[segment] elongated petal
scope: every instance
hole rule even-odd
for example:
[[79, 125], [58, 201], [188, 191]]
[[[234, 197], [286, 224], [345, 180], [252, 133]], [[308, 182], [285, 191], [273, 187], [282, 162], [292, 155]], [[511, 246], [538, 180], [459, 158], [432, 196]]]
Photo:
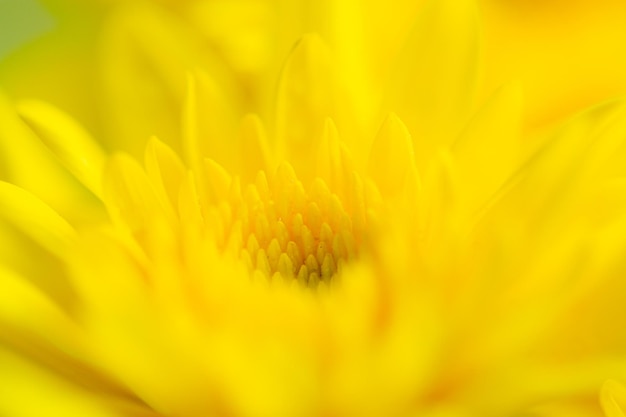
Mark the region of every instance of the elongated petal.
[[408, 171], [414, 163], [414, 154], [411, 137], [406, 127], [398, 117], [394, 114], [390, 114], [379, 131], [372, 148], [368, 167], [371, 178], [373, 178], [384, 196], [392, 196], [396, 194], [403, 188], [405, 179]]
[[624, 155], [623, 138], [626, 133], [626, 123], [623, 116], [626, 112], [625, 104], [621, 101], [612, 101], [595, 107], [577, 116], [559, 130], [539, 151], [526, 168], [525, 178], [521, 186], [526, 196], [532, 196], [526, 205], [527, 211], [541, 216], [558, 215], [550, 220], [552, 229], [568, 219], [565, 212], [576, 211], [578, 206], [572, 203], [572, 199], [577, 200], [582, 195], [581, 191], [599, 179], [598, 171], [620, 147]]
[[215, 80], [202, 70], [197, 70], [187, 76], [187, 89], [183, 111], [183, 148], [187, 162], [195, 170], [202, 159], [207, 157], [215, 160], [231, 169], [238, 167], [238, 156], [235, 151], [237, 147], [233, 141], [225, 138], [233, 138], [234, 126], [233, 118], [229, 111], [232, 106], [228, 102], [228, 96], [224, 95]]
[[18, 352], [26, 359], [58, 374], [59, 378], [80, 383], [104, 394], [124, 394], [124, 389], [105, 376], [89, 364], [90, 355], [86, 348], [83, 329], [71, 316], [67, 305], [61, 306], [47, 294], [28, 280], [4, 268], [0, 268], [0, 346]]
[[151, 180], [163, 207], [167, 208], [171, 215], [178, 204], [178, 198], [181, 184], [185, 177], [186, 171], [184, 166], [177, 155], [166, 145], [153, 136], [146, 147], [145, 159], [146, 171], [148, 176]]
[[317, 146], [316, 165], [316, 175], [324, 180], [333, 187], [335, 193], [342, 196], [347, 196], [349, 192], [349, 184], [353, 171], [352, 154], [348, 151], [346, 146], [340, 138], [335, 124], [333, 120], [329, 118], [325, 122], [323, 133]]
[[609, 380], [603, 385], [600, 396], [600, 401], [603, 409], [607, 417], [622, 417], [626, 416], [625, 410], [626, 404], [626, 387], [622, 384], [613, 380]]
[[209, 187], [208, 192], [215, 203], [226, 199], [232, 182], [232, 178], [228, 172], [222, 166], [212, 159], [205, 159], [205, 168], [207, 183]]
[[100, 207], [97, 199], [76, 180], [33, 132], [20, 118], [11, 102], [0, 92], [0, 174], [2, 178], [27, 190], [52, 207], [73, 223], [91, 223], [101, 218]]
[[519, 163], [522, 107], [521, 87], [515, 83], [503, 87], [495, 94], [473, 118], [469, 125], [454, 145], [453, 150], [454, 158], [457, 164], [458, 174], [467, 185], [463, 190], [463, 197], [468, 210], [474, 210], [492, 196], [517, 167]]
[[4, 328], [0, 333], [0, 339], [5, 343], [20, 343], [15, 338], [21, 333], [32, 337], [40, 343], [44, 343], [53, 349], [60, 349], [69, 353], [77, 347], [73, 345], [76, 340], [78, 328], [64, 311], [42, 292], [26, 279], [10, 271], [0, 267], [0, 327]]
[[246, 174], [247, 179], [251, 181], [254, 179], [258, 171], [273, 172], [275, 168], [274, 156], [270, 149], [264, 125], [260, 118], [255, 115], [248, 115], [242, 121], [240, 130], [243, 162], [242, 160], [242, 166]]
[[396, 112], [405, 123], [413, 136], [418, 160], [422, 164], [433, 155], [433, 149], [450, 144], [458, 132], [462, 129], [470, 114], [473, 104], [478, 72], [479, 33], [476, 6], [473, 1], [463, 0], [439, 0], [430, 2], [418, 20], [390, 78], [390, 89], [387, 109]]
[[48, 104], [37, 101], [22, 101], [18, 106], [20, 115], [35, 132], [44, 143], [58, 156], [63, 164], [89, 189], [97, 196], [101, 198], [101, 179], [105, 161], [105, 154], [95, 141], [84, 129], [68, 116]]
[[321, 135], [325, 120], [333, 115], [333, 81], [330, 66], [331, 61], [329, 52], [318, 35], [306, 35], [295, 46], [283, 70], [279, 86], [276, 111], [276, 127], [277, 145], [279, 152], [283, 152], [293, 163], [300, 173], [304, 174], [307, 179], [311, 174], [308, 161], [314, 145]]
[[76, 237], [75, 230], [55, 211], [30, 193], [14, 185], [0, 181], [0, 214], [25, 233], [48, 250], [61, 256], [65, 255], [67, 250], [75, 243]]
[[222, 89], [228, 84], [228, 77], [220, 62], [203, 43], [202, 38], [174, 15], [154, 2], [123, 2], [104, 21], [101, 39], [102, 85], [101, 93], [107, 120], [106, 132], [115, 149], [123, 150], [135, 156], [141, 155], [146, 140], [153, 135], [159, 136], [175, 149], [180, 151], [180, 142], [175, 140], [180, 133], [180, 106], [184, 101], [186, 87], [185, 74], [195, 68], [204, 68], [219, 79]]
[[116, 154], [109, 160], [106, 170], [105, 181], [103, 186], [104, 198], [111, 217], [117, 222], [121, 222], [134, 233], [143, 233], [151, 217], [158, 216], [162, 208], [154, 189], [143, 169], [131, 158], [124, 154]]
[[74, 417], [86, 416], [101, 417], [156, 417], [156, 414], [144, 407], [130, 403], [126, 399], [98, 395], [90, 392], [79, 385], [67, 382], [58, 376], [15, 354], [0, 346], [0, 367], [3, 376], [0, 380], [0, 390], [2, 397], [0, 404], [0, 414], [17, 417], [38, 417], [46, 415], [51, 415]]

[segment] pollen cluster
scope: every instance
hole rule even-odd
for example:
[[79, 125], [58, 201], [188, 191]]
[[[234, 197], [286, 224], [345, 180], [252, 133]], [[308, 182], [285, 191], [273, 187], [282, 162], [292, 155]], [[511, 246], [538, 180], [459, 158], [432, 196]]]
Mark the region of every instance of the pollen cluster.
[[230, 215], [230, 229], [225, 240], [227, 249], [236, 252], [251, 274], [260, 273], [270, 280], [283, 279], [290, 280], [295, 279], [303, 286], [315, 288], [321, 283], [328, 284], [341, 273], [344, 264], [358, 256], [358, 241], [352, 220], [339, 196], [331, 191], [325, 181], [319, 178], [313, 180], [307, 191], [288, 164], [282, 164], [269, 183], [266, 173], [260, 170], [253, 183], [247, 185], [241, 193], [241, 200]]

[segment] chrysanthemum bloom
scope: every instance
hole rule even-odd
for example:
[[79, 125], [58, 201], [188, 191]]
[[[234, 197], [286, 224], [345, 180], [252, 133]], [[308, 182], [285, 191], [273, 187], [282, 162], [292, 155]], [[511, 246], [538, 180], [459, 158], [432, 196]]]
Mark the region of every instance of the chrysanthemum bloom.
[[[624, 189], [626, 110], [621, 101], [599, 105], [533, 141], [521, 141], [522, 93], [518, 83], [507, 84], [478, 106], [474, 97], [477, 60], [476, 16], [468, 3], [438, 2], [420, 20], [406, 53], [401, 54], [383, 102], [392, 112], [382, 119], [377, 133], [368, 130], [358, 106], [333, 75], [329, 53], [318, 36], [308, 35], [297, 44], [284, 67], [277, 92], [275, 121], [268, 127], [256, 116], [244, 117], [236, 137], [227, 132], [217, 85], [203, 72], [189, 76], [183, 120], [181, 155], [154, 138], [147, 144], [143, 163], [123, 154], [109, 156], [71, 119], [43, 102], [18, 102], [19, 119], [5, 105], [2, 124], [17, 140], [35, 133], [61, 161], [85, 195], [82, 204], [54, 210], [24, 190], [8, 183], [0, 183], [3, 258], [0, 285], [0, 414], [12, 416], [70, 415], [84, 416], [497, 416], [600, 415], [619, 416], [626, 369], [626, 340], [618, 329], [623, 317], [626, 228]], [[40, 167], [28, 166], [31, 175], [46, 176]]]

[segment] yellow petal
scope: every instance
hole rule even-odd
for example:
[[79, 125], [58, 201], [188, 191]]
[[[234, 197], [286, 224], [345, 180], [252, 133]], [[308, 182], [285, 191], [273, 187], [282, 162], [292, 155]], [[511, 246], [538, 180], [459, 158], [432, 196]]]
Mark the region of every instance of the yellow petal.
[[198, 70], [187, 74], [187, 91], [183, 107], [182, 122], [182, 141], [183, 155], [188, 165], [194, 173], [198, 189], [198, 193], [202, 206], [206, 207], [212, 199], [216, 199], [216, 194], [210, 190], [214, 187], [210, 171], [207, 176], [205, 160], [207, 157], [221, 167], [220, 163], [226, 163], [231, 169], [238, 166], [238, 157], [234, 151], [238, 148], [226, 139], [233, 133], [229, 122], [223, 99], [215, 82], [204, 72]]
[[71, 118], [52, 106], [43, 102], [31, 100], [18, 103], [18, 110], [20, 115], [46, 145], [57, 155], [68, 170], [73, 174], [89, 189], [97, 196], [101, 198], [101, 179], [105, 161], [105, 154], [99, 146], [87, 132]]
[[181, 185], [178, 202], [178, 211], [180, 218], [185, 219], [182, 223], [183, 233], [197, 237], [204, 228], [204, 222], [202, 210], [196, 184], [195, 177], [192, 172], [188, 172], [184, 180]]
[[155, 137], [152, 137], [146, 148], [145, 159], [146, 171], [158, 195], [162, 205], [167, 208], [173, 214], [172, 209], [177, 207], [181, 184], [185, 177], [186, 171], [184, 166], [177, 155], [166, 145]]
[[520, 144], [518, 139], [521, 133], [522, 95], [520, 84], [514, 83], [502, 87], [477, 113], [452, 148], [453, 156], [456, 163], [459, 176], [467, 186], [462, 189], [465, 202], [468, 210], [474, 210], [492, 196], [517, 167]]
[[[79, 381], [103, 393], [120, 392], [120, 388], [85, 363], [89, 358], [89, 354], [85, 347], [83, 329], [73, 321], [68, 312], [61, 307], [48, 295], [24, 278], [0, 267], [0, 344], [20, 352], [24, 356], [35, 362], [50, 368], [61, 376], [70, 380]], [[63, 305], [67, 309], [69, 305]]]
[[333, 84], [329, 52], [320, 37], [316, 35], [306, 35], [295, 46], [283, 70], [279, 86], [276, 109], [276, 136], [278, 141], [277, 146], [279, 152], [283, 152], [298, 170], [298, 174], [306, 180], [310, 179], [313, 169], [310, 159], [314, 145], [321, 136], [326, 118], [333, 115]]
[[91, 223], [101, 218], [101, 207], [95, 197], [82, 186], [59, 162], [54, 156], [19, 117], [11, 102], [0, 92], [0, 174], [3, 178], [25, 189], [52, 207], [73, 223]]
[[234, 71], [245, 76], [255, 75], [266, 70], [268, 66], [273, 64], [272, 59], [275, 45], [271, 30], [274, 2], [247, 0], [234, 2], [221, 0], [222, 1], [198, 2], [185, 2], [184, 12], [191, 24], [209, 40], [214, 48], [216, 48]]
[[122, 397], [118, 398], [95, 394], [79, 385], [68, 382], [53, 372], [47, 370], [0, 346], [0, 369], [2, 369], [2, 378], [0, 378], [0, 390], [2, 397], [0, 404], [0, 414], [15, 417], [65, 416], [72, 417], [92, 416], [97, 417], [129, 417], [133, 416], [150, 417], [157, 415], [146, 408], [131, 403]]
[[72, 344], [76, 341], [76, 334], [79, 330], [77, 326], [71, 322], [66, 313], [41, 291], [25, 279], [4, 268], [0, 268], [0, 325], [3, 329], [0, 333], [0, 339], [7, 343], [20, 343], [19, 339], [15, 339], [16, 334], [26, 334], [31, 337], [35, 337], [36, 342], [47, 344], [49, 348], [60, 349], [64, 352], [69, 353], [77, 347]]
[[614, 380], [610, 380], [605, 382], [601, 390], [600, 397], [600, 402], [607, 417], [624, 417], [626, 414], [624, 410], [626, 406], [626, 387], [622, 384]]
[[425, 173], [424, 184], [424, 200], [426, 204], [424, 211], [425, 239], [433, 246], [431, 254], [426, 258], [426, 262], [431, 262], [436, 265], [449, 255], [445, 253], [452, 249], [450, 234], [456, 235], [458, 231], [458, 190], [460, 186], [459, 179], [456, 173], [456, 167], [452, 157], [448, 151], [441, 150], [437, 155], [429, 171]]
[[162, 207], [146, 174], [135, 160], [124, 154], [115, 154], [109, 161], [106, 168], [103, 190], [104, 199], [110, 214], [114, 221], [120, 222], [131, 231], [135, 233], [143, 232], [149, 219], [159, 215]]
[[207, 191], [214, 202], [218, 202], [227, 198], [232, 182], [232, 178], [226, 169], [215, 161], [209, 158], [205, 159], [206, 180], [208, 187]]
[[220, 87], [208, 74], [200, 70], [197, 70], [187, 76], [187, 90], [183, 112], [183, 148], [186, 160], [193, 169], [198, 169], [203, 158], [207, 157], [215, 160], [230, 170], [237, 168], [238, 155], [236, 154], [237, 146], [232, 139], [234, 131], [234, 123], [233, 118], [228, 109], [233, 107], [229, 103], [228, 96], [222, 94]]
[[395, 69], [390, 76], [390, 90], [387, 109], [397, 113], [406, 124], [414, 139], [417, 159], [421, 168], [437, 147], [450, 144], [466, 122], [472, 109], [478, 73], [478, 61], [479, 27], [475, 2], [468, 0], [438, 0], [430, 2], [416, 22], [413, 32], [399, 58]]
[[62, 256], [66, 254], [67, 249], [76, 242], [76, 231], [57, 213], [51, 208], [28, 192], [14, 185], [0, 181], [0, 214], [22, 231], [51, 252]]
[[316, 150], [316, 175], [324, 180], [332, 187], [333, 191], [339, 195], [344, 195], [347, 191], [347, 185], [352, 173], [350, 165], [346, 159], [348, 156], [342, 146], [336, 126], [333, 120], [328, 118], [325, 123], [322, 135]]
[[371, 177], [377, 184], [383, 196], [393, 196], [403, 189], [407, 172], [414, 163], [414, 155], [411, 136], [403, 123], [396, 115], [392, 113], [387, 117], [376, 138], [371, 151], [368, 169]]
[[[101, 99], [106, 117], [106, 130], [114, 149], [123, 150], [135, 156], [141, 156], [146, 140], [154, 134], [163, 139], [178, 138], [180, 131], [180, 106], [184, 100], [186, 87], [185, 74], [195, 68], [204, 68], [219, 79], [219, 85], [223, 88], [229, 83], [228, 76], [220, 61], [205, 44], [201, 36], [189, 28], [187, 23], [154, 2], [123, 2], [116, 5], [104, 20], [101, 35], [100, 50], [102, 77]], [[181, 147], [179, 142], [173, 140], [167, 143], [179, 152]], [[206, 118], [213, 120], [213, 115]]]
[[243, 120], [241, 124], [241, 137], [242, 155], [243, 159], [242, 163], [242, 167], [246, 173], [246, 179], [253, 181], [258, 171], [274, 172], [274, 168], [273, 156], [270, 151], [265, 130], [263, 123], [259, 117], [255, 115], [248, 115]]
[[569, 221], [568, 213], [576, 211], [579, 206], [570, 199], [580, 199], [583, 195], [584, 183], [593, 186], [597, 180], [597, 168], [606, 163], [611, 154], [618, 150], [626, 132], [626, 125], [624, 118], [626, 107], [624, 101], [611, 101], [597, 106], [582, 113], [566, 124], [542, 147], [526, 168], [525, 176], [521, 186], [527, 200], [525, 204], [527, 212], [545, 216], [551, 213], [555, 215], [551, 220], [551, 228], [564, 221]]

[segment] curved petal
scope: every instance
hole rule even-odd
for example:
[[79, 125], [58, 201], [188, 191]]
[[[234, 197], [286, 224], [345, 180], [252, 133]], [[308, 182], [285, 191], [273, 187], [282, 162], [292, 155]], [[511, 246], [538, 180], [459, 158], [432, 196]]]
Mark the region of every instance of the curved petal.
[[286, 156], [292, 164], [298, 171], [299, 177], [309, 180], [313, 169], [310, 156], [322, 134], [326, 118], [333, 116], [334, 95], [333, 90], [333, 77], [330, 65], [330, 55], [326, 46], [318, 35], [311, 34], [305, 36], [297, 43], [288, 59], [281, 76], [278, 92], [276, 110], [276, 133], [278, 154]]
[[607, 417], [622, 417], [626, 416], [625, 410], [626, 404], [626, 387], [622, 384], [614, 380], [610, 380], [605, 382], [601, 390], [600, 401], [603, 409]]
[[101, 179], [105, 161], [105, 154], [96, 141], [76, 122], [59, 110], [48, 104], [39, 101], [31, 100], [18, 103], [18, 111], [20, 115], [39, 137], [60, 159], [63, 164], [89, 189], [97, 196], [101, 197]]
[[25, 233], [51, 252], [63, 256], [67, 253], [67, 249], [76, 243], [76, 231], [62, 217], [51, 208], [28, 192], [14, 185], [0, 181], [0, 214]]
[[433, 151], [439, 147], [449, 145], [464, 126], [470, 115], [474, 104], [478, 75], [479, 51], [479, 30], [478, 17], [475, 2], [470, 0], [437, 0], [430, 3], [417, 21], [404, 49], [401, 53], [390, 78], [389, 97], [386, 105], [387, 110], [395, 112], [406, 124], [413, 137], [416, 154], [420, 169], [433, 155]]

